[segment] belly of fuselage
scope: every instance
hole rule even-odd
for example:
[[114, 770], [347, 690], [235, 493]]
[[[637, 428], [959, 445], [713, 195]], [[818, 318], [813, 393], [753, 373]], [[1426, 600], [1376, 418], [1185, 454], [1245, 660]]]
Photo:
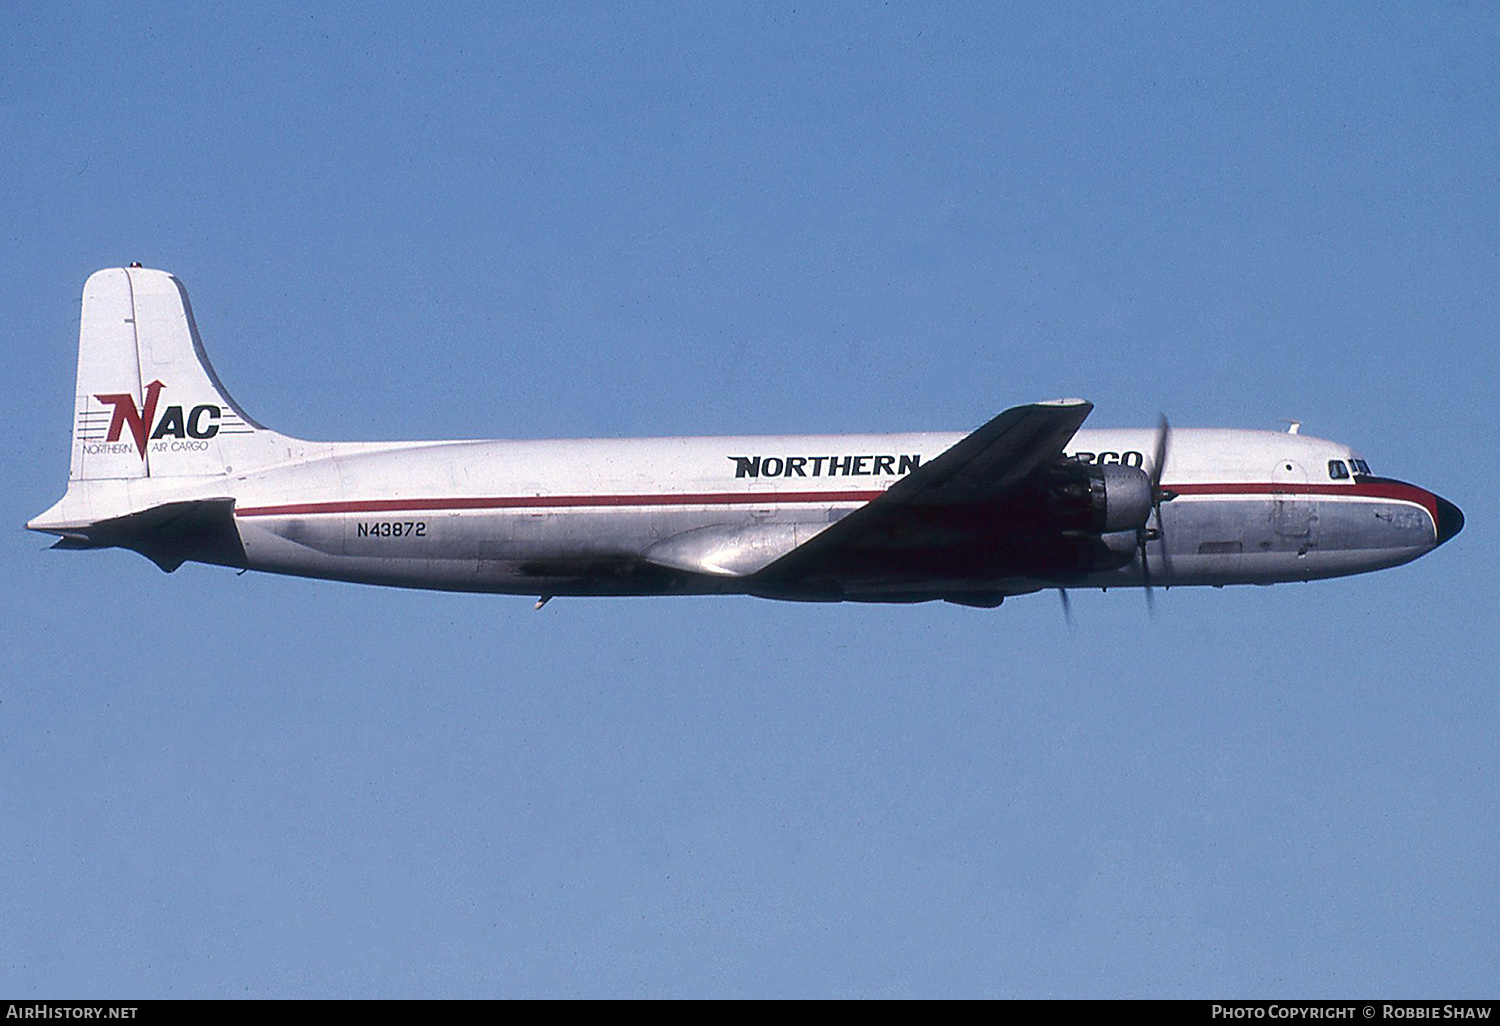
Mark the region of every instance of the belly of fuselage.
[[651, 564], [642, 557], [654, 543], [708, 526], [739, 526], [788, 522], [824, 524], [848, 511], [819, 508], [780, 509], [769, 504], [738, 509], [712, 509], [695, 507], [460, 509], [406, 510], [397, 512], [325, 513], [245, 517], [237, 520], [250, 567], [264, 571], [392, 586], [521, 594], [711, 594], [738, 591], [734, 579], [684, 573]]

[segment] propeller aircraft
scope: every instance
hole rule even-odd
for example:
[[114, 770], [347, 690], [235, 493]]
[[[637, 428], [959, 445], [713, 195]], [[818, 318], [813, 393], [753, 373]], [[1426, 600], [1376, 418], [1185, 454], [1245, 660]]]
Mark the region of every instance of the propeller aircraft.
[[1363, 457], [1346, 445], [1287, 431], [1185, 429], [1085, 430], [1092, 404], [1067, 398], [1012, 407], [971, 432], [626, 439], [329, 443], [299, 440], [262, 427], [229, 396], [208, 361], [183, 286], [170, 273], [135, 266], [97, 271], [84, 286], [69, 481], [64, 497], [25, 526], [58, 537], [55, 548], [131, 548], [170, 572], [186, 561], [377, 585], [538, 596], [538, 606], [554, 596], [745, 594], [787, 600], [893, 602], [940, 600], [980, 608], [1044, 589], [1168, 586], [1266, 584], [1350, 575], [1405, 564], [1451, 539], [1465, 523], [1459, 507], [1420, 487], [1374, 475]]

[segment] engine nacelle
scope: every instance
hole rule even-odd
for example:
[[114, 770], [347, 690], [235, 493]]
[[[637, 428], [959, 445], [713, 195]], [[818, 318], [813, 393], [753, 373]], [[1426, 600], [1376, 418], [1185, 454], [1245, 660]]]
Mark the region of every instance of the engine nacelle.
[[1152, 509], [1152, 482], [1142, 469], [1118, 464], [1094, 465], [1063, 463], [1050, 470], [1047, 479], [1046, 516], [1058, 529], [1107, 534], [1124, 531], [1136, 531], [1144, 527]]

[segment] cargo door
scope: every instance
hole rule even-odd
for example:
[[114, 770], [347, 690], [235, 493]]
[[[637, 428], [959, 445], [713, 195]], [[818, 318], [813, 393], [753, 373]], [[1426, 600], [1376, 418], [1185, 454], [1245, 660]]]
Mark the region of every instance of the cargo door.
[[1276, 487], [1273, 493], [1272, 523], [1276, 534], [1287, 541], [1298, 543], [1304, 550], [1315, 542], [1317, 523], [1317, 507], [1307, 489], [1309, 479], [1305, 466], [1294, 459], [1281, 459], [1275, 466], [1272, 480]]

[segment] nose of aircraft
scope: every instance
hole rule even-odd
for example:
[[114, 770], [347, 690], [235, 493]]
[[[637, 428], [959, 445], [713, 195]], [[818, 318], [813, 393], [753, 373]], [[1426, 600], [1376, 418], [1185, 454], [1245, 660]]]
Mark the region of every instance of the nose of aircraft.
[[1437, 511], [1437, 544], [1441, 545], [1456, 535], [1462, 530], [1465, 520], [1463, 513], [1456, 505], [1438, 496], [1434, 495]]

